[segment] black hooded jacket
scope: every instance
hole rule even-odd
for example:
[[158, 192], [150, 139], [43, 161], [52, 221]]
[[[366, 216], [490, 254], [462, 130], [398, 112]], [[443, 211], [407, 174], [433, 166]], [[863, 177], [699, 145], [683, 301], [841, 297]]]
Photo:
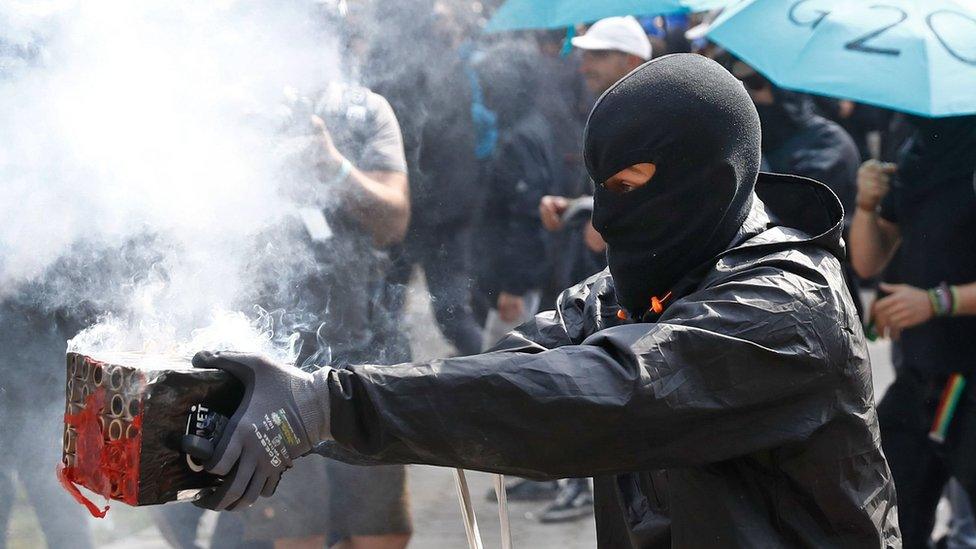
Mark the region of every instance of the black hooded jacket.
[[476, 68], [484, 85], [485, 104], [496, 113], [498, 122], [498, 141], [484, 173], [486, 198], [477, 235], [483, 288], [490, 292], [500, 291], [515, 295], [524, 295], [527, 291], [543, 289], [545, 282], [547, 261], [545, 255], [547, 235], [542, 225], [538, 208], [542, 197], [552, 192], [562, 167], [553, 147], [554, 140], [550, 126], [540, 110], [532, 93], [536, 86], [539, 55], [525, 47], [504, 44], [489, 50]]
[[[561, 294], [556, 311], [545, 312], [505, 338], [493, 353], [397, 366], [355, 366], [331, 373], [332, 433], [339, 446], [383, 462], [424, 463], [541, 478], [612, 477], [611, 489], [597, 492], [600, 547], [652, 547], [664, 513], [671, 515], [671, 543], [676, 547], [901, 547], [896, 521], [894, 486], [880, 444], [868, 356], [862, 330], [844, 283], [837, 255], [841, 253], [841, 207], [831, 192], [816, 182], [785, 176], [762, 175], [756, 189], [758, 197], [735, 247], [720, 255], [694, 289], [673, 301], [656, 323], [619, 321], [612, 276], [605, 270]], [[655, 486], [653, 472], [666, 468], [667, 484]]]
[[[736, 190], [748, 189], [744, 210], [733, 208], [742, 218], [724, 245], [668, 287], [674, 292], [662, 314], [621, 320], [616, 275], [602, 272], [563, 292], [554, 311], [544, 312], [503, 339], [492, 352], [474, 356], [392, 366], [355, 366], [329, 372], [332, 450], [385, 462], [423, 463], [543, 478], [598, 476], [597, 525], [601, 547], [653, 547], [662, 542], [681, 547], [899, 547], [894, 487], [881, 450], [865, 340], [840, 270], [842, 209], [833, 192], [818, 183], [793, 176], [756, 175], [733, 181]], [[685, 73], [673, 63], [686, 64], [708, 85], [737, 86], [698, 58], [678, 59], [640, 70]], [[757, 131], [754, 111], [743, 110], [743, 132]], [[591, 174], [614, 173], [615, 167], [592, 162]], [[732, 107], [739, 110], [742, 98], [729, 90]], [[745, 157], [747, 168], [758, 150]], [[674, 157], [656, 158], [664, 166]], [[757, 136], [745, 137], [758, 148]]]
[[857, 170], [861, 159], [857, 146], [851, 136], [838, 124], [815, 113], [814, 103], [809, 96], [774, 87], [775, 105], [758, 107], [762, 121], [763, 143], [763, 157], [769, 171], [803, 176], [819, 181], [827, 185], [839, 198], [844, 207], [848, 224], [855, 208]]

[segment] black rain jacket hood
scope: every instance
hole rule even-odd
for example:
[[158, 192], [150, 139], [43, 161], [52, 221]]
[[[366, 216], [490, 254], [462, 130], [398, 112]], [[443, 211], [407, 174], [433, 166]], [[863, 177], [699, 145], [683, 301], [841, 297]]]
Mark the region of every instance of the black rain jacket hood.
[[[674, 54], [655, 59], [639, 67], [606, 91], [594, 105], [584, 133], [584, 153], [587, 170], [596, 184], [593, 223], [608, 244], [608, 262], [621, 304], [636, 318], [641, 318], [651, 305], [652, 297], [663, 297], [679, 279], [721, 251], [727, 249], [752, 207], [754, 186], [760, 164], [760, 121], [752, 101], [740, 82], [718, 63], [697, 54]], [[655, 163], [657, 170], [646, 186], [624, 194], [616, 193], [601, 185], [616, 172], [638, 163]]]

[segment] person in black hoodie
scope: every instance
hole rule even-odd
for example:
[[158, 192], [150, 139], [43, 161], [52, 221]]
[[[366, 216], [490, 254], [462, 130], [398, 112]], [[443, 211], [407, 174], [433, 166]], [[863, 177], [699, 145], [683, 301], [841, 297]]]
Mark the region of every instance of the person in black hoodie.
[[[742, 62], [734, 62], [733, 72], [743, 80], [758, 110], [762, 127], [763, 169], [776, 173], [791, 174], [810, 178], [825, 184], [838, 196], [844, 208], [845, 234], [853, 214], [857, 172], [860, 162], [860, 155], [854, 141], [840, 125], [816, 114], [813, 99], [809, 96], [779, 88]], [[860, 314], [861, 308], [858, 279], [848, 261], [844, 261], [844, 269], [849, 289]]]
[[[889, 284], [880, 285], [886, 295], [874, 303], [872, 317], [879, 332], [898, 340], [901, 352], [896, 379], [879, 406], [884, 445], [898, 486], [899, 516], [907, 547], [926, 547], [934, 524], [936, 506], [950, 477], [954, 477], [971, 496], [976, 493], [976, 467], [972, 458], [976, 449], [976, 390], [965, 386], [953, 414], [944, 415], [948, 385], [958, 376], [971, 382], [976, 371], [974, 336], [976, 329], [976, 255], [972, 237], [976, 232], [976, 189], [973, 182], [976, 169], [976, 116], [939, 119], [912, 118], [916, 130], [899, 155], [897, 165], [869, 162], [860, 169], [856, 211], [851, 228], [851, 255], [854, 268], [864, 277], [875, 276], [887, 267], [897, 250], [897, 264]], [[942, 416], [949, 429], [941, 434], [934, 424], [941, 423]]]
[[[247, 396], [230, 421], [207, 468], [226, 479], [204, 502], [216, 506], [247, 502], [270, 492], [293, 458], [309, 453], [346, 452], [346, 459], [423, 463], [545, 478], [597, 476], [598, 538], [601, 547], [694, 547], [899, 547], [894, 487], [879, 440], [866, 344], [840, 269], [842, 209], [835, 196], [820, 183], [792, 176], [760, 174], [760, 120], [746, 91], [723, 67], [701, 56], [677, 54], [650, 61], [610, 88], [593, 107], [584, 136], [586, 168], [597, 183], [593, 223], [608, 242], [609, 268], [563, 292], [554, 311], [542, 313], [507, 336], [490, 353], [381, 368], [366, 364], [305, 374], [248, 354], [201, 352], [194, 359], [197, 366], [222, 368], [245, 382]], [[278, 422], [261, 422], [273, 410]]]
[[484, 264], [479, 285], [487, 296], [493, 310], [488, 313], [482, 347], [491, 346], [512, 328], [532, 317], [538, 309], [547, 273], [546, 236], [537, 210], [542, 197], [551, 192], [563, 170], [553, 146], [554, 139], [550, 126], [538, 105], [535, 93], [541, 60], [538, 52], [527, 44], [503, 44], [488, 50], [476, 69], [484, 88], [484, 103], [497, 115], [498, 141], [485, 173], [486, 199], [478, 232]]
[[817, 114], [813, 100], [810, 96], [782, 89], [774, 85], [754, 70], [741, 62], [735, 62], [732, 72], [742, 79], [755, 103], [760, 117], [762, 128], [762, 145], [764, 168], [772, 172], [798, 175], [819, 181], [827, 185], [837, 195], [845, 209], [847, 223], [853, 213], [856, 191], [856, 177], [860, 156], [856, 145], [850, 136], [840, 125]]

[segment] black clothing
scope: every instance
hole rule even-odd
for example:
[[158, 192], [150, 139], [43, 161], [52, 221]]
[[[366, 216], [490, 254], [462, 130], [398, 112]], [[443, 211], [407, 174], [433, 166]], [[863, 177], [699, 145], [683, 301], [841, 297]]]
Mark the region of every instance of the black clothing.
[[[709, 269], [676, 286], [687, 289], [676, 295], [656, 322], [631, 323], [619, 320], [613, 277], [605, 271], [564, 292], [557, 308], [516, 329], [491, 352], [476, 356], [383, 367], [363, 365], [330, 372], [331, 426], [336, 442], [350, 451], [383, 461], [425, 463], [533, 477], [616, 476], [623, 516], [599, 516], [601, 548], [647, 530], [644, 518], [662, 519], [650, 509], [662, 496], [669, 501], [675, 547], [899, 546], [893, 484], [880, 446], [867, 352], [861, 328], [844, 285], [837, 256], [843, 254], [841, 206], [825, 187], [809, 180], [764, 174], [757, 185], [751, 211], [729, 248], [711, 259]], [[667, 468], [668, 486], [663, 496], [651, 491], [647, 472]], [[604, 529], [613, 524], [628, 526], [629, 533]], [[631, 546], [648, 547], [636, 538]]]
[[[891, 457], [891, 470], [897, 481], [899, 497], [899, 520], [903, 527], [905, 548], [926, 547], [933, 526], [936, 508], [946, 482], [953, 475], [970, 494], [976, 493], [976, 480], [972, 457], [976, 449], [976, 397], [969, 385], [950, 425], [946, 442], [938, 445], [927, 437], [947, 376], [954, 372], [970, 375], [976, 370], [973, 361], [973, 336], [976, 332], [976, 317], [935, 318], [923, 324], [903, 331], [900, 342], [901, 358], [897, 377], [879, 407], [886, 453]], [[944, 282], [958, 284], [976, 281], [976, 252], [971, 241], [976, 227], [976, 190], [973, 185], [973, 172], [976, 168], [976, 116], [930, 120], [909, 117], [917, 129], [898, 156], [898, 173], [882, 205], [882, 217], [897, 224], [902, 238], [895, 267], [889, 270], [891, 280], [926, 289]]]
[[472, 210], [477, 206], [480, 196], [475, 149], [475, 131], [471, 113], [472, 95], [470, 83], [458, 53], [447, 44], [430, 44], [430, 31], [424, 36], [415, 36], [416, 43], [422, 48], [405, 60], [402, 53], [390, 52], [394, 48], [403, 48], [403, 38], [382, 40], [370, 63], [373, 68], [368, 74], [371, 88], [389, 101], [401, 126], [408, 169], [411, 205], [411, 228], [423, 236], [437, 237], [439, 227], [470, 220]]
[[[976, 168], [976, 116], [926, 121], [907, 144], [900, 157], [898, 174], [882, 205], [882, 217], [898, 225], [901, 234], [900, 259], [895, 273], [899, 282], [926, 289], [942, 283], [961, 284], [976, 281], [976, 247], [972, 244], [976, 231], [976, 191], [973, 184], [973, 173]], [[903, 331], [901, 339], [905, 365], [927, 378], [957, 372], [967, 375], [976, 372], [975, 353], [976, 317], [948, 317], [934, 319], [924, 324]]]
[[[839, 198], [845, 213], [845, 227], [849, 225], [855, 209], [857, 172], [860, 164], [860, 157], [852, 138], [836, 123], [815, 114], [812, 99], [806, 95], [774, 88], [775, 105], [758, 106], [763, 132], [763, 149], [764, 169], [778, 173], [786, 173], [810, 178], [826, 184]], [[845, 259], [843, 266], [848, 288], [852, 296], [859, 296], [858, 278], [849, 261]], [[860, 316], [862, 312], [860, 298], [854, 300]]]
[[806, 95], [774, 88], [775, 105], [758, 106], [763, 132], [763, 155], [770, 171], [798, 175], [822, 182], [834, 191], [844, 207], [846, 220], [849, 224], [855, 208], [857, 171], [860, 164], [860, 155], [853, 140], [841, 126], [814, 113], [812, 98]]
[[888, 389], [877, 410], [883, 435], [883, 446], [897, 487], [899, 524], [905, 549], [927, 548], [935, 520], [936, 508], [950, 477], [955, 477], [970, 495], [976, 492], [976, 463], [973, 458], [976, 453], [976, 391], [971, 384], [966, 387], [963, 397], [950, 425], [946, 443], [940, 444], [929, 439], [927, 435], [936, 413], [937, 407], [946, 382], [946, 377], [922, 377], [917, 371], [900, 369], [896, 380]]
[[[588, 172], [596, 185], [593, 223], [608, 245], [607, 255], [619, 300], [635, 318], [640, 318], [651, 305], [652, 296], [663, 297], [679, 279], [726, 248], [748, 214], [753, 196], [752, 190], [759, 168], [759, 118], [748, 94], [734, 77], [718, 64], [700, 55], [676, 54], [652, 60], [612, 86], [601, 96], [591, 113], [584, 138], [584, 156]], [[658, 169], [649, 184], [626, 194], [617, 194], [601, 185], [614, 174], [637, 163], [655, 163]]]
[[579, 64], [575, 56], [559, 57], [539, 55], [539, 75], [535, 103], [550, 126], [554, 139], [553, 148], [559, 159], [560, 170], [556, 176], [556, 186], [553, 190], [554, 195], [569, 197], [575, 197], [585, 193], [593, 193], [586, 184], [588, 179], [583, 169], [582, 148], [582, 133], [587, 115], [594, 99], [585, 88], [585, 84], [579, 73]]
[[558, 167], [558, 160], [552, 149], [551, 132], [545, 120], [538, 111], [533, 111], [518, 120], [513, 127], [499, 127], [499, 139], [486, 172], [486, 183], [488, 194], [476, 242], [487, 264], [482, 270], [482, 287], [490, 293], [503, 292], [515, 295], [523, 295], [529, 291], [541, 289], [545, 285], [546, 259], [540, 251], [545, 249], [546, 235], [539, 216], [539, 204], [543, 196], [550, 193]]
[[853, 112], [846, 118], [842, 118], [840, 114], [840, 100], [818, 96], [813, 99], [819, 111], [827, 118], [840, 125], [853, 140], [858, 150], [860, 158], [864, 160], [872, 158], [867, 136], [875, 132], [879, 133], [882, 140], [882, 150], [887, 137], [886, 131], [893, 115], [893, 111], [870, 105], [856, 103]]
[[407, 287], [415, 264], [422, 266], [431, 298], [430, 303], [439, 328], [444, 336], [456, 349], [460, 355], [476, 354], [481, 351], [482, 340], [481, 331], [472, 307], [471, 252], [471, 229], [468, 222], [440, 226], [436, 240], [422, 235], [415, 235], [412, 228], [395, 260], [390, 275], [390, 280], [397, 294], [394, 309], [402, 312], [405, 305]]
[[[380, 38], [368, 75], [376, 91], [388, 99], [401, 124], [408, 167], [411, 209], [410, 224], [403, 244], [393, 252], [391, 284], [407, 286], [416, 263], [422, 266], [438, 326], [445, 337], [463, 354], [474, 354], [481, 350], [481, 334], [471, 306], [471, 266], [467, 241], [477, 210], [484, 199], [475, 147], [475, 130], [471, 112], [472, 91], [468, 76], [457, 51], [448, 44], [431, 41], [431, 20], [424, 20]], [[401, 47], [408, 35], [420, 47], [405, 60], [402, 54], [390, 52]], [[402, 316], [402, 302], [392, 309]]]
[[519, 296], [544, 287], [547, 263], [545, 252], [546, 235], [539, 216], [539, 204], [542, 197], [553, 192], [562, 167], [553, 147], [554, 139], [551, 128], [536, 104], [534, 91], [539, 80], [538, 68], [540, 56], [534, 49], [524, 44], [501, 44], [488, 50], [475, 67], [484, 88], [485, 105], [497, 114], [498, 140], [484, 172], [485, 202], [473, 244], [478, 257], [479, 290], [493, 308], [499, 291]]

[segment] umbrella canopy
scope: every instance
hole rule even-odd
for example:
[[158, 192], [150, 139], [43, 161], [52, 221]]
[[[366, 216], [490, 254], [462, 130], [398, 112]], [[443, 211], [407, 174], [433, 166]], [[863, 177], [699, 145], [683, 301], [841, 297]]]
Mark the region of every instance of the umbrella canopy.
[[659, 15], [675, 13], [703, 11], [728, 5], [732, 0], [508, 0], [495, 13], [486, 26], [486, 31], [493, 32], [509, 30], [554, 28], [570, 26], [578, 23], [591, 22], [608, 17], [631, 15]]
[[745, 0], [726, 10], [709, 31], [708, 37], [784, 88], [843, 98], [926, 116], [935, 117], [976, 113], [976, 0]]

